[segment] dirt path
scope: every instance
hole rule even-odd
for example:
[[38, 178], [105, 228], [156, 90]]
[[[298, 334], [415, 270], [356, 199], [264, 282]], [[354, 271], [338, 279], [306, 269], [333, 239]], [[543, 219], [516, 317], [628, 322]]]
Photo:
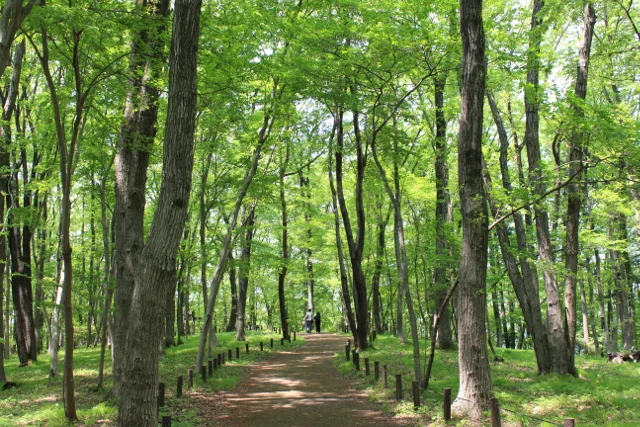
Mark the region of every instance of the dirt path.
[[349, 385], [337, 372], [332, 363], [333, 355], [344, 347], [345, 338], [329, 334], [305, 334], [306, 343], [293, 352], [283, 352], [255, 366], [245, 380], [232, 392], [225, 394], [220, 405], [217, 425], [242, 427], [273, 426], [293, 427], [350, 426], [395, 426], [408, 425], [408, 420], [401, 420], [384, 415], [368, 402], [363, 394], [350, 389]]

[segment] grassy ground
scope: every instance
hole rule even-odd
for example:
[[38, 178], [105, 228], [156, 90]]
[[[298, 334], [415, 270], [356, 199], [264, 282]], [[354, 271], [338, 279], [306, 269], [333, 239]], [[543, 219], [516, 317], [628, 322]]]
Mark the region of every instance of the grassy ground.
[[[579, 378], [555, 375], [538, 376], [533, 352], [497, 348], [498, 355], [504, 358], [504, 362], [491, 364], [491, 373], [495, 395], [501, 407], [503, 426], [544, 426], [563, 425], [563, 418], [574, 418], [577, 426], [591, 426], [634, 427], [640, 426], [640, 364], [627, 363], [620, 365], [606, 363], [606, 359], [585, 356], [576, 357]], [[343, 351], [336, 360], [341, 373], [354, 378], [361, 387], [369, 388], [371, 399], [380, 402], [391, 412], [413, 412], [410, 390], [413, 374], [411, 344], [400, 344], [393, 336], [379, 336], [373, 347], [360, 355], [361, 371], [355, 372], [352, 362], [346, 362]], [[458, 390], [458, 372], [457, 351], [437, 351], [429, 387], [421, 396], [422, 406], [418, 412], [420, 426], [445, 426], [442, 412], [444, 388], [451, 387], [454, 400]], [[388, 389], [382, 389], [381, 382], [375, 383], [373, 373], [374, 360], [388, 367]], [[402, 374], [405, 400], [399, 403], [394, 400], [395, 374]], [[366, 378], [364, 371], [364, 357], [370, 358], [371, 376]], [[448, 425], [468, 425], [465, 421], [455, 420]]]
[[[192, 396], [230, 389], [241, 379], [248, 365], [271, 355], [270, 338], [274, 339], [274, 351], [297, 347], [305, 341], [301, 338], [281, 346], [279, 334], [251, 332], [247, 336], [251, 351], [246, 354], [244, 343], [236, 343], [234, 333], [218, 333], [220, 345], [214, 349], [213, 354], [233, 349], [233, 359], [215, 372], [205, 383], [194, 372], [194, 388], [190, 395], [179, 401], [174, 397], [178, 375], [184, 375], [184, 389], [187, 384], [187, 369], [194, 369], [199, 337], [194, 336], [183, 338], [184, 344], [167, 350], [160, 364], [160, 381], [166, 384], [166, 405], [161, 414], [172, 415], [173, 426], [191, 426], [208, 425], [202, 416], [201, 406]], [[49, 356], [41, 355], [38, 361], [27, 367], [19, 368], [16, 356], [4, 362], [8, 380], [18, 384], [19, 388], [4, 391], [0, 390], [0, 427], [31, 426], [66, 426], [62, 397], [62, 377], [48, 380]], [[76, 396], [80, 422], [76, 425], [89, 426], [112, 426], [117, 416], [117, 402], [106, 397], [112, 385], [110, 359], [105, 368], [107, 376], [104, 390], [96, 391], [98, 371], [99, 349], [77, 349], [74, 353]], [[236, 347], [240, 347], [240, 359], [235, 358]], [[264, 341], [264, 351], [260, 353], [259, 346]], [[60, 369], [62, 369], [63, 352], [60, 356]]]

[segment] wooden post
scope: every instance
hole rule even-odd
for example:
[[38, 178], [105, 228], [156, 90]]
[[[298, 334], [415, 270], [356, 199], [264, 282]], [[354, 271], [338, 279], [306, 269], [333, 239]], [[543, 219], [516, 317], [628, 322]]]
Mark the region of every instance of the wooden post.
[[207, 370], [205, 365], [202, 365], [201, 368], [201, 374], [203, 381], [206, 381], [207, 379]]
[[164, 427], [170, 427], [171, 425], [171, 416], [167, 415], [163, 415], [162, 418], [161, 426]]
[[232, 350], [230, 349], [228, 349], [228, 361], [231, 362], [232, 358]]
[[565, 419], [564, 420], [564, 427], [574, 427], [575, 425], [575, 420], [572, 418], [567, 418]]
[[402, 399], [402, 378], [401, 374], [396, 374], [396, 392], [395, 397], [397, 401], [403, 400]]
[[365, 374], [366, 376], [370, 376], [370, 371], [369, 358], [365, 358]]
[[355, 352], [355, 349], [354, 351], [354, 355], [353, 353], [355, 368], [358, 372], [360, 369], [359, 353]]
[[420, 391], [419, 386], [417, 381], [413, 381], [412, 384], [412, 392], [413, 396], [414, 410], [416, 410], [421, 406], [420, 397]]
[[219, 366], [218, 367], [218, 362], [217, 357], [213, 359], [213, 366], [214, 370], [217, 370]]
[[295, 342], [297, 337], [296, 336], [296, 331], [293, 331], [293, 339]]
[[500, 411], [497, 398], [491, 398], [490, 402], [491, 416], [491, 423], [492, 427], [501, 427], [501, 422]]
[[218, 366], [219, 367], [221, 367], [223, 363], [222, 362], [222, 355], [223, 354], [219, 353], [217, 354]]
[[383, 365], [382, 370], [382, 378], [383, 388], [386, 389], [387, 387], [387, 365]]
[[284, 338], [282, 338], [280, 339], [281, 345], [282, 346], [284, 346]]
[[261, 340], [260, 345], [260, 350], [262, 353], [263, 349], [263, 343]]
[[273, 338], [271, 338], [270, 341], [270, 348], [273, 349]]
[[350, 350], [348, 345], [345, 345], [345, 349], [346, 361], [350, 361]]
[[165, 384], [163, 383], [159, 383], [158, 385], [157, 398], [157, 407], [160, 408], [164, 406], [165, 402]]
[[245, 344], [246, 354], [249, 354], [249, 344], [247, 343]]
[[444, 408], [443, 406], [444, 414], [444, 420], [448, 422], [451, 418], [451, 388], [445, 388], [444, 391]]
[[226, 365], [226, 355], [223, 351], [223, 353], [221, 353], [222, 361], [223, 366], [225, 363]]
[[238, 347], [236, 347], [236, 359], [239, 359], [240, 357], [240, 348]]
[[288, 343], [291, 343], [291, 334], [289, 334], [288, 338], [287, 336]]
[[213, 362], [212, 360], [208, 360], [208, 375], [211, 376], [212, 376], [213, 372]]
[[374, 375], [376, 383], [379, 379], [380, 375], [380, 366], [378, 361], [375, 361], [374, 364]]
[[182, 397], [183, 387], [183, 376], [181, 375], [177, 377], [177, 398], [181, 398]]
[[190, 369], [188, 371], [187, 388], [190, 389], [193, 387], [193, 371], [194, 370]]

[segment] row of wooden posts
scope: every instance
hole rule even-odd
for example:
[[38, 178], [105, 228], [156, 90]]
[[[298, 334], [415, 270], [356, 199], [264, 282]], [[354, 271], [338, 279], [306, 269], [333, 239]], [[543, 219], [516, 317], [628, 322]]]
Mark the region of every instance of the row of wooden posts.
[[[208, 361], [208, 365], [202, 365], [199, 370], [203, 381], [212, 376], [214, 370], [219, 368], [226, 363], [227, 357], [230, 362], [233, 356], [233, 350], [228, 348], [227, 352], [218, 353], [217, 355]], [[157, 403], [158, 410], [165, 405], [165, 384], [160, 382], [158, 386]], [[184, 377], [181, 375], [177, 377], [176, 397], [181, 398], [183, 394], [183, 387]], [[187, 389], [193, 388], [193, 369], [187, 370]], [[161, 423], [161, 427], [167, 427], [171, 426], [171, 416], [162, 416]], [[235, 355], [236, 359], [240, 359], [240, 347], [235, 347]], [[245, 353], [249, 353], [250, 347], [248, 343], [245, 343]], [[271, 337], [269, 344], [272, 350], [274, 346], [274, 339]], [[264, 342], [260, 341], [260, 352], [264, 351]], [[280, 343], [283, 347], [285, 339], [281, 338]], [[296, 332], [293, 332], [293, 340], [296, 341]], [[290, 335], [287, 342], [291, 343], [291, 337]]]
[[[355, 349], [351, 349], [351, 340], [348, 340], [345, 346], [345, 355], [347, 361], [352, 361], [356, 371], [360, 371], [360, 359], [359, 354]], [[490, 402], [492, 427], [501, 427], [501, 422], [500, 409], [497, 398], [492, 398]], [[374, 377], [376, 382], [382, 377], [382, 387], [387, 389], [387, 365], [383, 365], [381, 371], [379, 361], [374, 361]], [[451, 420], [451, 406], [452, 402], [451, 395], [451, 388], [444, 388], [444, 395], [443, 413], [445, 421]], [[412, 395], [415, 411], [421, 406], [419, 385], [417, 381], [412, 381]], [[395, 399], [400, 402], [403, 398], [402, 381], [402, 374], [395, 374]], [[370, 376], [370, 358], [364, 358], [365, 372], [365, 376]], [[575, 420], [571, 418], [564, 419], [564, 427], [575, 427]]]

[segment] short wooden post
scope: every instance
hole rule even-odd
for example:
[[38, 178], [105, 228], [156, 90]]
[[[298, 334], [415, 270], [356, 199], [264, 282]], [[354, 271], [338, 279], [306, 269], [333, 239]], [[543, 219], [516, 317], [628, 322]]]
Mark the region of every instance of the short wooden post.
[[271, 338], [270, 341], [270, 348], [273, 349], [273, 338]]
[[395, 397], [397, 401], [403, 400], [402, 399], [402, 378], [401, 374], [396, 374], [396, 390]]
[[565, 419], [564, 420], [564, 427], [574, 427], [575, 425], [575, 420], [572, 418], [567, 418]]
[[490, 402], [491, 416], [491, 423], [492, 427], [501, 427], [501, 422], [500, 411], [497, 398], [491, 398]]
[[188, 373], [187, 384], [187, 388], [190, 389], [193, 387], [193, 370], [189, 368]]
[[263, 349], [263, 343], [261, 340], [260, 345], [260, 350], [262, 353]]
[[213, 366], [214, 370], [217, 370], [219, 366], [218, 365], [218, 361], [217, 357], [213, 359]]
[[247, 343], [245, 344], [246, 354], [250, 353], [249, 352], [249, 344]]
[[350, 350], [348, 345], [345, 345], [345, 351], [346, 361], [350, 361]]
[[374, 376], [376, 383], [379, 379], [380, 375], [380, 366], [378, 361], [375, 361], [374, 364]]
[[281, 338], [280, 340], [281, 346], [284, 346], [284, 338]]
[[445, 388], [444, 391], [444, 404], [443, 408], [444, 414], [444, 420], [448, 422], [451, 418], [451, 388]]
[[201, 368], [201, 374], [203, 381], [206, 381], [207, 379], [207, 370], [205, 365], [202, 365]]
[[291, 334], [289, 334], [287, 338], [289, 344], [290, 342], [291, 344]]
[[296, 331], [294, 331], [293, 334], [293, 340], [296, 341], [297, 336], [296, 335]]
[[413, 381], [412, 384], [412, 391], [413, 397], [414, 409], [416, 410], [421, 406], [420, 397], [420, 391], [419, 386], [417, 381]]
[[370, 376], [370, 371], [369, 358], [365, 358], [365, 374], [366, 376]]
[[158, 408], [160, 408], [164, 406], [165, 402], [165, 384], [163, 383], [159, 383], [158, 385], [157, 398], [157, 404]]
[[177, 377], [177, 398], [181, 398], [182, 397], [183, 389], [183, 376], [181, 375]]
[[230, 349], [228, 349], [228, 361], [231, 362], [232, 358], [232, 350]]
[[171, 416], [167, 415], [163, 415], [165, 416], [162, 416], [161, 426], [164, 427], [170, 427], [171, 425]]
[[238, 347], [236, 347], [236, 359], [239, 359], [240, 357], [240, 348]]
[[222, 354], [220, 353], [218, 353], [217, 356], [218, 363], [218, 367], [221, 367], [223, 363], [222, 360]]
[[386, 389], [387, 387], [387, 365], [383, 365], [382, 370], [382, 378], [383, 388]]
[[354, 351], [354, 355], [353, 353], [355, 369], [358, 371], [360, 370], [360, 364], [359, 357], [359, 353], [355, 352], [355, 349]]
[[213, 362], [212, 360], [208, 360], [208, 375], [211, 376], [212, 376], [213, 372]]

